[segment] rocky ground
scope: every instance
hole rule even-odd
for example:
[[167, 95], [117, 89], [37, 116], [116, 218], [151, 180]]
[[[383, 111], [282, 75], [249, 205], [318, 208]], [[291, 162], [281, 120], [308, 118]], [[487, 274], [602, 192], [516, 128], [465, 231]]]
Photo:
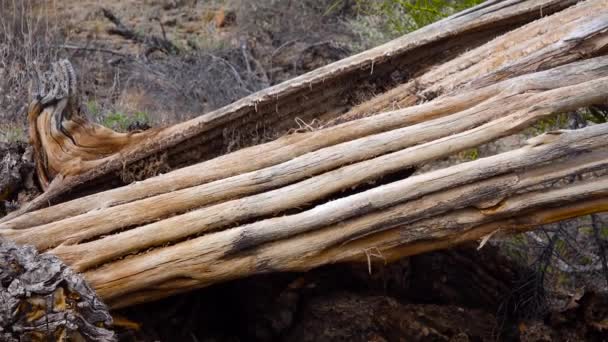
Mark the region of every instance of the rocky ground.
[[[511, 238], [495, 239], [480, 251], [471, 246], [404, 259], [392, 265], [354, 265], [331, 266], [300, 274], [278, 274], [231, 282], [157, 302], [114, 312], [120, 339], [126, 341], [401, 341], [425, 340], [444, 341], [520, 340], [525, 341], [605, 340], [608, 329], [606, 314], [608, 274], [601, 266], [601, 248], [608, 249], [608, 215], [596, 215], [553, 225]], [[24, 0], [21, 7], [2, 2], [0, 45], [0, 152], [0, 216], [32, 198], [39, 191], [32, 179], [33, 166], [27, 152], [24, 110], [28, 95], [28, 71], [31, 65], [42, 64], [59, 57], [68, 57], [75, 64], [80, 78], [84, 112], [89, 118], [118, 130], [167, 125], [209, 112], [244, 96], [388, 40], [398, 33], [384, 24], [382, 16], [360, 9], [359, 1], [183, 0], [106, 0], [58, 1]], [[478, 158], [520, 145], [525, 136], [514, 136], [437, 163], [433, 168], [460, 160]], [[535, 129], [544, 131], [572, 125], [571, 120], [557, 119], [539, 124]]]

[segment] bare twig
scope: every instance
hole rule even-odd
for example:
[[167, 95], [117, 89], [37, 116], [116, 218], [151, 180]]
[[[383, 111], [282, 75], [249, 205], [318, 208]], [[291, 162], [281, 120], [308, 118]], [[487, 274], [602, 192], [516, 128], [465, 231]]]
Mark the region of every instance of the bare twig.
[[241, 86], [249, 92], [254, 92], [249, 89], [248, 90], [247, 86], [240, 76], [240, 75], [234, 66], [229, 62], [225, 59], [211, 54], [203, 54], [203, 56], [207, 56], [211, 58], [213, 61], [217, 61], [229, 68], [235, 78]]
[[595, 238], [599, 248], [599, 252], [602, 263], [603, 272], [606, 279], [606, 283], [608, 287], [608, 266], [605, 247], [605, 243], [602, 238], [600, 234], [600, 224], [599, 219], [597, 215], [591, 215], [592, 221], [592, 226], [594, 233]]
[[163, 39], [168, 40], [167, 38], [166, 31], [163, 24], [161, 20], [159, 18], [159, 23], [161, 30], [163, 38]]
[[[146, 56], [157, 50], [170, 54], [176, 54], [180, 51], [174, 44], [165, 38], [163, 38], [156, 36], [147, 36], [140, 34], [123, 24], [121, 20], [109, 10], [105, 8], [102, 8], [102, 12], [104, 16], [116, 26], [116, 27], [108, 29], [108, 33], [118, 35], [135, 42], [146, 45], [147, 48], [145, 52]], [[164, 27], [163, 29], [163, 35], [164, 33]]]
[[252, 74], [252, 69], [250, 64], [249, 61], [246, 42], [242, 42], [241, 46], [241, 50], [245, 63], [247, 69], [247, 73]]
[[111, 34], [115, 34], [120, 35], [128, 39], [140, 42], [144, 39], [134, 31], [125, 26], [119, 18], [114, 15], [111, 11], [105, 8], [102, 8], [103, 15], [115, 25], [115, 28], [107, 30]]
[[59, 48], [69, 50], [77, 50], [81, 51], [98, 52], [111, 54], [123, 57], [129, 57], [129, 55], [114, 50], [102, 48], [95, 48], [85, 47], [67, 44], [62, 44], [58, 45], [54, 45], [53, 47], [55, 48]]

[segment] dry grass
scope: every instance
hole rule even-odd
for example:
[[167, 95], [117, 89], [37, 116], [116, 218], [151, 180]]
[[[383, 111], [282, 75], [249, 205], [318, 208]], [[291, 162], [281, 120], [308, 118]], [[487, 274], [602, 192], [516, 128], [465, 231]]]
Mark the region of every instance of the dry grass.
[[[347, 56], [352, 52], [346, 43], [355, 38], [345, 20], [353, 16], [346, 7], [326, 13], [333, 1], [273, 1], [269, 0], [247, 1], [238, 0], [202, 2], [190, 1], [155, 2], [146, 5], [121, 3], [116, 1], [86, 3], [90, 5], [109, 6], [128, 27], [142, 36], [153, 35], [163, 37], [180, 49], [176, 54], [163, 53], [143, 54], [145, 45], [108, 33], [114, 25], [101, 14], [101, 7], [91, 6], [79, 9], [57, 0], [10, 0], [2, 2], [0, 26], [0, 121], [11, 124], [10, 132], [3, 132], [3, 136], [21, 136], [13, 132], [25, 129], [24, 109], [28, 101], [29, 74], [37, 65], [44, 69], [50, 61], [68, 57], [77, 71], [83, 113], [94, 121], [122, 130], [143, 116], [151, 125], [166, 125], [189, 119], [221, 107], [264, 88]], [[217, 13], [234, 16], [227, 24], [217, 25]]]
[[351, 45], [357, 38], [346, 22], [356, 15], [348, 1], [343, 5], [330, 11], [336, 0], [259, 0], [257, 1], [242, 1], [237, 11], [237, 25], [239, 33], [244, 38], [243, 43], [248, 45], [252, 51], [252, 55], [264, 65], [271, 84], [276, 84], [303, 73], [348, 56], [353, 52]]
[[61, 41], [61, 36], [57, 21], [53, 20], [55, 1], [28, 0], [8, 0], [0, 2], [0, 62], [0, 120], [6, 124], [10, 122], [16, 127], [22, 126], [25, 122], [24, 109], [28, 101], [31, 73], [36, 66], [45, 65], [50, 61], [57, 59], [57, 51], [52, 47]]

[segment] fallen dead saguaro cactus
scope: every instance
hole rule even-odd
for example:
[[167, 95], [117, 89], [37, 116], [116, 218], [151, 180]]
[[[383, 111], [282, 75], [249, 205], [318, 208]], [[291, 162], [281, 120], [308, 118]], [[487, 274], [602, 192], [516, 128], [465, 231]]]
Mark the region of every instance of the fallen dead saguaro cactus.
[[[575, 0], [490, 0], [481, 5], [457, 14], [390, 42], [251, 95], [227, 106], [189, 121], [160, 130], [152, 140], [114, 136], [119, 142], [134, 140], [132, 144], [122, 145], [111, 154], [88, 160], [85, 167], [78, 166], [51, 179], [41, 179], [42, 184], [49, 182], [49, 187], [45, 193], [9, 216], [5, 220], [68, 198], [80, 192], [91, 193], [100, 188], [99, 184], [119, 184], [125, 170], [140, 169], [143, 165], [162, 164], [162, 169], [175, 169], [200, 162], [225, 153], [230, 141], [224, 132], [235, 132], [243, 136], [260, 127], [279, 136], [298, 126], [294, 120], [298, 118], [307, 122], [317, 119], [326, 121], [346, 119], [399, 106], [404, 107], [441, 94], [482, 76], [508, 78], [519, 72], [511, 69], [519, 61], [521, 73], [543, 68], [549, 58], [556, 65], [594, 55], [606, 44], [601, 21], [589, 27], [588, 22], [606, 15], [603, 0], [587, 1], [581, 5]], [[533, 24], [496, 41], [481, 53], [477, 53], [477, 47], [503, 33], [529, 22]], [[370, 95], [359, 97], [353, 94], [368, 94], [370, 86], [382, 90], [395, 89], [377, 102]], [[408, 92], [396, 88], [392, 77], [397, 72], [407, 78]], [[257, 169], [259, 164], [234, 168], [234, 174]], [[35, 112], [41, 111], [40, 104], [34, 103], [29, 108]], [[451, 60], [441, 71], [434, 71], [434, 67]], [[505, 50], [505, 55], [490, 56], [492, 51]], [[560, 18], [550, 19], [546, 17], [557, 12]], [[47, 111], [55, 111], [56, 105], [45, 107]], [[441, 90], [430, 87], [441, 82]], [[144, 172], [145, 178], [155, 171], [151, 166], [151, 172]], [[471, 63], [474, 59], [487, 63]], [[471, 50], [467, 55], [460, 56], [463, 52]], [[354, 113], [342, 115], [349, 110]], [[540, 18], [543, 23], [533, 21]]]
[[[403, 84], [355, 106], [324, 108], [334, 114], [318, 115], [326, 123], [316, 130], [288, 134], [260, 145], [252, 146], [214, 158], [196, 157], [197, 163], [160, 175], [44, 208], [37, 202], [0, 221], [0, 237], [53, 254], [82, 274], [111, 307], [120, 307], [163, 297], [220, 282], [261, 273], [309, 269], [324, 264], [350, 261], [381, 262], [503, 233], [531, 229], [535, 226], [608, 209], [608, 182], [605, 171], [608, 161], [608, 123], [598, 123], [581, 129], [546, 132], [509, 151], [412, 175], [412, 171], [459, 152], [523, 132], [541, 119], [595, 105], [606, 105], [608, 94], [608, 10], [605, 0], [587, 0], [574, 5], [568, 1], [492, 1], [383, 46], [278, 86], [193, 121], [137, 135], [115, 135], [122, 142], [92, 158], [78, 159], [78, 146], [70, 146], [69, 153], [49, 149], [41, 136], [37, 156], [38, 169], [54, 178], [43, 200], [57, 200], [74, 185], [105, 179], [99, 175], [142, 158], [145, 147], [166, 154], [166, 158], [178, 158], [177, 143], [219, 128], [243, 114], [262, 120], [269, 114], [265, 106], [307, 95], [322, 73], [329, 80], [370, 77], [370, 69], [361, 68], [372, 54], [387, 64], [393, 53], [410, 51], [450, 32], [478, 37], [473, 27], [488, 29], [487, 15], [502, 17], [512, 30], [450, 60], [420, 70]], [[63, 115], [75, 93], [72, 80], [66, 91], [51, 91], [53, 101], [37, 101], [32, 107], [38, 112], [31, 135], [63, 134], [77, 115]], [[522, 14], [538, 5], [547, 5], [554, 13], [517, 28], [509, 15]], [[290, 108], [275, 124], [285, 128], [309, 102]], [[82, 131], [82, 140], [102, 136], [99, 130]], [[55, 140], [59, 147], [78, 139]], [[58, 153], [60, 164], [47, 163]], [[459, 30], [456, 23], [472, 30]], [[177, 161], [170, 168], [183, 165]]]

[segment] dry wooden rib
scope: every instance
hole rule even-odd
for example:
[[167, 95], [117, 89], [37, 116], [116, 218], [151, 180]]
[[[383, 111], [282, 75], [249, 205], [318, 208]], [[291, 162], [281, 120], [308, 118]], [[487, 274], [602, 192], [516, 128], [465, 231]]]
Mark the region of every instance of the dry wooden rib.
[[[113, 308], [118, 308], [163, 298], [178, 293], [247, 275], [283, 271], [305, 271], [328, 263], [349, 262], [371, 262], [380, 266], [397, 259], [449, 247], [467, 242], [476, 241], [497, 231], [502, 233], [519, 232], [533, 229], [541, 225], [571, 218], [604, 211], [608, 211], [608, 199], [604, 193], [603, 197], [595, 199], [584, 199], [572, 204], [563, 204], [557, 208], [540, 209], [484, 224], [477, 225], [469, 218], [473, 212], [464, 210], [434, 219], [425, 220], [418, 224], [413, 224], [372, 235], [366, 238], [352, 241], [348, 244], [335, 246], [324, 250], [309, 251], [305, 244], [320, 241], [328, 237], [335, 238], [339, 231], [296, 240], [292, 239], [272, 243], [243, 255], [230, 258], [223, 258], [217, 255], [204, 255], [210, 259], [217, 258], [217, 262], [210, 261], [208, 266], [196, 264], [196, 259], [202, 259], [200, 255], [184, 255], [172, 265], [184, 269], [180, 275], [157, 284], [152, 282], [145, 284], [143, 289], [131, 291], [122, 295], [115, 294], [124, 284], [121, 280], [113, 281], [98, 272], [89, 272], [88, 276], [98, 287], [105, 286], [104, 290], [99, 290]], [[428, 226], [440, 227], [444, 233], [442, 237], [405, 243], [401, 243], [401, 235], [410, 230], [422, 230]], [[137, 277], [128, 277], [132, 284], [145, 281]], [[464, 221], [474, 228], [467, 229], [460, 221]], [[146, 269], [146, 275], [152, 274], [153, 269]], [[109, 264], [106, 270], [118, 269]], [[273, 263], [265, 263], [271, 259]], [[273, 267], [278, 263], [281, 267]], [[196, 274], [204, 275], [197, 278]]]

